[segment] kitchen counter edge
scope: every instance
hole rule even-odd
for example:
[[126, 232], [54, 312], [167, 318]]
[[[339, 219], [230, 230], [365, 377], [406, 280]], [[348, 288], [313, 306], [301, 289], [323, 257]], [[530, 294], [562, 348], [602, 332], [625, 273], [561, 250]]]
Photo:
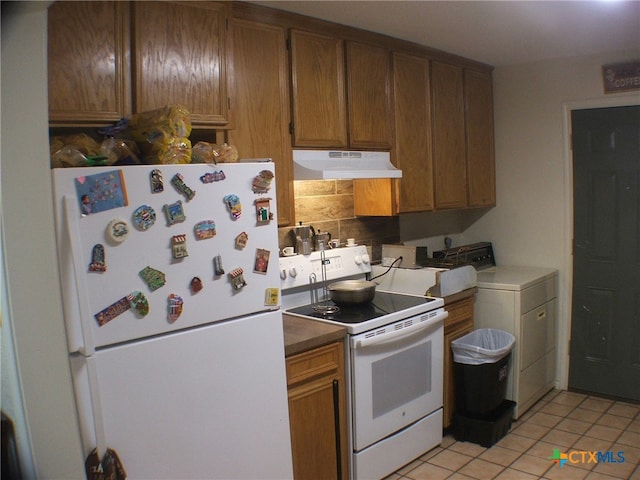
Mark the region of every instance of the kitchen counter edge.
[[284, 342], [285, 348], [285, 357], [287, 357], [313, 349], [336, 341], [340, 341], [344, 339], [346, 335], [346, 328], [316, 321], [293, 316], [283, 313]]

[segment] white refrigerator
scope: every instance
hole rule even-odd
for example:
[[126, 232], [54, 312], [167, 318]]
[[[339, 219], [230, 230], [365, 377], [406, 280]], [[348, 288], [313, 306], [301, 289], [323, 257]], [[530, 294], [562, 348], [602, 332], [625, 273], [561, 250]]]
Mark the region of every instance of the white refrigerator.
[[85, 457], [95, 449], [100, 459], [108, 449], [115, 451], [129, 479], [292, 479], [292, 468], [282, 324], [279, 293], [278, 250], [274, 164], [268, 161], [247, 163], [70, 168], [53, 170], [58, 252], [63, 289], [62, 293], [70, 357]]

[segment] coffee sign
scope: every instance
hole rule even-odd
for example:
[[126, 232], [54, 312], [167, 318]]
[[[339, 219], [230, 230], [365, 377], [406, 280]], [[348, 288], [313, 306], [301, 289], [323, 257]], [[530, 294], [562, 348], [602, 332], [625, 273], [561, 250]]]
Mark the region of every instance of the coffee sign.
[[602, 67], [603, 80], [605, 93], [614, 93], [623, 91], [640, 90], [640, 61], [634, 61], [634, 62], [606, 65]]

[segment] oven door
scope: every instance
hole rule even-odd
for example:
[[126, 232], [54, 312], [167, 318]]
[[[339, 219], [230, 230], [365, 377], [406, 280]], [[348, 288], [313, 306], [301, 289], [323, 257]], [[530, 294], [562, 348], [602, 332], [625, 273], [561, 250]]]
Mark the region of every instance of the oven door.
[[443, 406], [443, 322], [448, 314], [445, 310], [439, 309], [351, 337], [350, 341], [351, 353], [352, 409], [354, 432], [354, 450], [359, 451], [415, 422]]

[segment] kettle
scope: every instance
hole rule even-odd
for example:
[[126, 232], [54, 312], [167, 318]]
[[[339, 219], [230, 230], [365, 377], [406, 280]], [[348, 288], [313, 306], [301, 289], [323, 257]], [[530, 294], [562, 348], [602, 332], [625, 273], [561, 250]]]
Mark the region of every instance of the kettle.
[[319, 231], [315, 234], [314, 238], [315, 250], [323, 250], [329, 247], [329, 243], [331, 239], [331, 234], [328, 232], [322, 232]]
[[301, 254], [306, 255], [310, 254], [313, 250], [313, 240], [315, 236], [315, 229], [311, 226], [303, 226], [301, 221], [299, 222], [299, 226], [295, 227], [294, 233], [296, 241], [296, 249], [297, 253]]

